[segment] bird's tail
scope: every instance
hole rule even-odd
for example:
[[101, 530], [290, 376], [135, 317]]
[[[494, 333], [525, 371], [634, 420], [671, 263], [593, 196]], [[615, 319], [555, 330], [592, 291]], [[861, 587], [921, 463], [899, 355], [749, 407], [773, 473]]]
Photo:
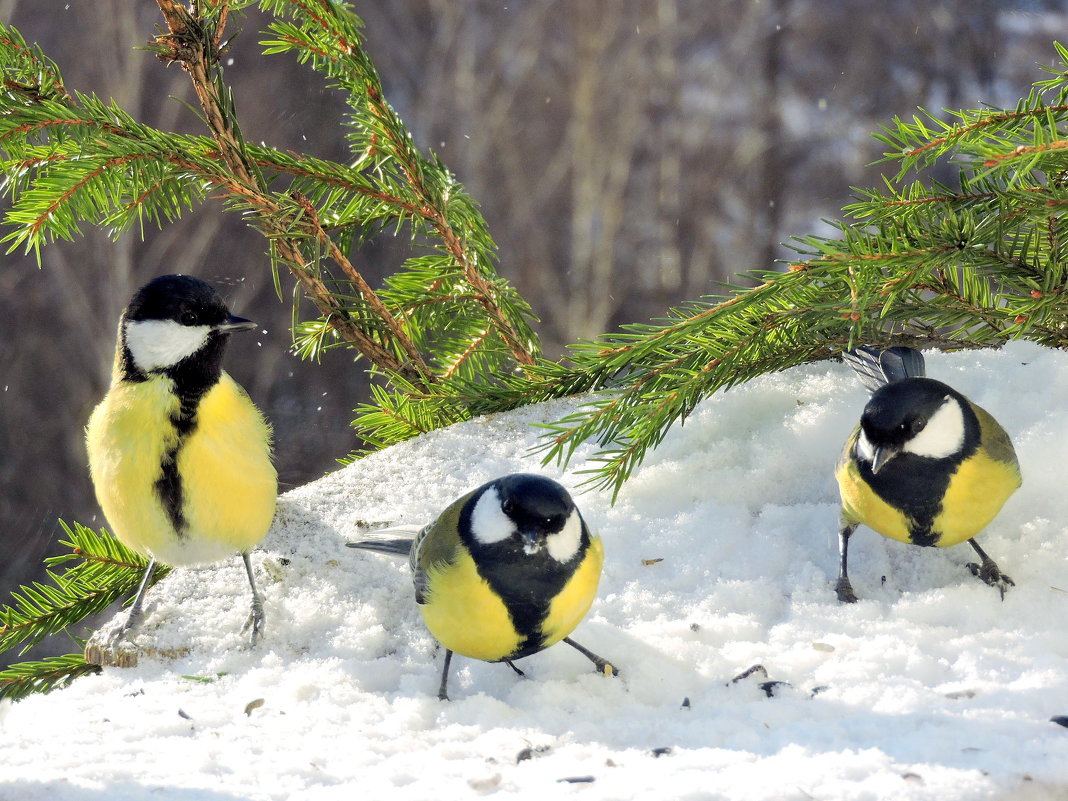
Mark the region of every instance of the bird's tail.
[[861, 346], [842, 354], [844, 360], [857, 374], [869, 393], [873, 393], [884, 385], [912, 377], [923, 377], [925, 373], [924, 359], [921, 352], [913, 348], [897, 346], [883, 350], [870, 346]]

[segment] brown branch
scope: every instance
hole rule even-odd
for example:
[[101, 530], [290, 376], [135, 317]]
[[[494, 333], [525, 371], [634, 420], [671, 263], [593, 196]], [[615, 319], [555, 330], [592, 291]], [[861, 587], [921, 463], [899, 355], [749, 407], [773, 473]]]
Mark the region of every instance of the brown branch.
[[[409, 152], [408, 142], [397, 140], [391, 125], [383, 126], [391, 140], [394, 155], [408, 183], [423, 201], [422, 205], [404, 204], [405, 209], [426, 219], [442, 239], [446, 249], [463, 272], [465, 279], [475, 292], [477, 300], [491, 320], [494, 328], [504, 341], [518, 364], [533, 367], [535, 360], [529, 349], [496, 301], [491, 283], [484, 278], [472, 262], [462, 239], [453, 228], [444, 213], [430, 202], [430, 193], [422, 179], [419, 166], [405, 155]], [[330, 25], [324, 15], [317, 12], [315, 5], [326, 6], [321, 0], [290, 0], [317, 23], [323, 32], [329, 34], [340, 51], [350, 56], [354, 51], [356, 46]], [[365, 89], [372, 113], [388, 124], [391, 115], [382, 98], [377, 84], [371, 82]], [[296, 42], [290, 37], [282, 37], [286, 41], [312, 51], [319, 57], [338, 64], [343, 60], [332, 53], [311, 47], [305, 42]], [[385, 197], [385, 202], [402, 203], [399, 199]]]
[[42, 214], [37, 217], [30, 225], [30, 229], [35, 236], [58, 208], [63, 205], [80, 189], [108, 169], [139, 158], [138, 156], [126, 156], [109, 159], [96, 168], [87, 173], [83, 177], [68, 188], [55, 199]]
[[71, 125], [87, 125], [99, 127], [109, 133], [121, 135], [126, 134], [120, 129], [108, 124], [101, 124], [94, 120], [78, 119], [57, 120], [53, 119], [32, 123], [26, 123], [13, 128], [0, 135], [1, 140], [13, 135], [41, 130], [48, 127]]
[[444, 379], [450, 378], [461, 366], [489, 336], [490, 331], [487, 329], [480, 335], [472, 340], [469, 346], [456, 359], [443, 374]]
[[1050, 111], [1057, 112], [1068, 111], [1068, 105], [1060, 105], [1039, 108], [1025, 111], [993, 113], [971, 124], [953, 130], [946, 135], [931, 140], [922, 146], [906, 152], [904, 156], [915, 156], [933, 148], [938, 147], [964, 134], [977, 129], [1012, 120], [1033, 116], [1043, 115]]
[[[489, 282], [481, 275], [469, 256], [463, 242], [442, 211], [429, 202], [430, 194], [423, 180], [418, 166], [402, 156], [407, 152], [406, 143], [398, 141], [392, 134], [392, 126], [384, 125], [385, 129], [393, 142], [395, 155], [408, 182], [424, 202], [427, 209], [431, 212], [430, 223], [437, 231], [447, 250], [462, 270], [466, 280], [478, 296], [478, 301], [492, 321], [494, 326], [508, 347], [517, 363], [523, 366], [534, 366], [536, 361], [511, 323], [493, 297], [493, 290]], [[388, 112], [376, 86], [367, 86], [368, 99], [372, 110], [380, 119], [386, 120]]]
[[983, 166], [989, 167], [996, 166], [1003, 162], [1015, 159], [1021, 156], [1058, 150], [1068, 148], [1068, 140], [1056, 140], [1048, 143], [1036, 146], [1028, 146], [1020, 145], [1010, 152], [993, 156], [983, 162]]
[[[51, 77], [57, 90], [66, 98], [70, 100], [71, 96], [66, 89], [55, 71], [46, 67], [31, 51], [12, 40], [6, 37], [0, 37], [0, 44], [5, 45], [20, 53], [34, 64], [44, 73]], [[4, 80], [5, 86], [22, 91], [32, 91], [40, 87], [29, 87], [16, 84], [12, 81]]]
[[[195, 17], [184, 7], [173, 0], [156, 0], [170, 32], [156, 39], [162, 61], [178, 61], [190, 77], [213, 138], [218, 146], [219, 156], [231, 178], [226, 180], [226, 189], [259, 209], [259, 218], [276, 254], [300, 283], [303, 290], [336, 333], [342, 338], [352, 343], [377, 366], [400, 375], [417, 386], [424, 387], [434, 379], [411, 341], [390, 316], [382, 318], [387, 329], [408, 357], [404, 363], [388, 348], [376, 341], [356, 324], [341, 303], [310, 270], [296, 239], [288, 233], [294, 225], [307, 232], [308, 220], [295, 219], [271, 195], [245, 156], [233, 124], [224, 111], [226, 106], [212, 73], [217, 54], [215, 43], [221, 40], [226, 16], [222, 13], [214, 32], [204, 31], [202, 17]], [[330, 256], [351, 278], [358, 274], [332, 241]], [[361, 277], [360, 290], [366, 300], [379, 310], [385, 307]]]
[[339, 265], [356, 288], [387, 327], [394, 338], [402, 347], [410, 365], [421, 374], [424, 382], [433, 382], [432, 372], [400, 324], [342, 251], [323, 229], [315, 208], [308, 199], [299, 193], [294, 193], [294, 198], [305, 212], [304, 222], [308, 231], [326, 248], [334, 262]]

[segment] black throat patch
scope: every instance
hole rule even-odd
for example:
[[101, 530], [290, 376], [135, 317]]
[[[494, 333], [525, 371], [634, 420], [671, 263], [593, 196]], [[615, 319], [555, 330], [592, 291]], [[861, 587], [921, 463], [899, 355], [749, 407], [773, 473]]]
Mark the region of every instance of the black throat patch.
[[870, 464], [856, 459], [856, 444], [853, 453], [861, 477], [881, 499], [904, 514], [908, 521], [911, 543], [922, 546], [935, 546], [943, 533], [934, 529], [934, 522], [942, 510], [942, 500], [961, 463], [975, 453], [978, 446], [980, 433], [978, 420], [967, 401], [961, 398], [960, 402], [965, 424], [964, 444], [961, 452], [951, 457], [940, 459], [919, 456], [911, 453], [900, 453], [883, 466], [877, 474], [872, 473]]
[[536, 554], [527, 554], [515, 537], [492, 544], [479, 543], [470, 536], [470, 517], [477, 495], [461, 513], [460, 526], [461, 538], [470, 551], [479, 574], [502, 600], [508, 611], [516, 631], [522, 638], [514, 651], [497, 661], [517, 659], [537, 652], [545, 648], [545, 636], [542, 627], [553, 599], [559, 594], [586, 556], [590, 538], [584, 522], [579, 547], [569, 562], [562, 563], [553, 558], [544, 546]]

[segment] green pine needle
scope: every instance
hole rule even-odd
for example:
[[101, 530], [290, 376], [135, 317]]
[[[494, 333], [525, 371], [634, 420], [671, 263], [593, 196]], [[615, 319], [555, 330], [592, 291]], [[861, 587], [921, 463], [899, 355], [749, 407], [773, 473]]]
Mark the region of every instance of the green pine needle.
[[35, 693], [47, 693], [54, 689], [65, 687], [77, 677], [92, 673], [99, 673], [101, 669], [98, 665], [86, 663], [82, 654], [70, 654], [65, 656], [48, 657], [40, 661], [30, 661], [12, 665], [0, 671], [0, 699], [19, 700]]
[[[9, 603], [0, 607], [0, 654], [20, 645], [22, 653], [48, 636], [66, 630], [135, 592], [147, 566], [147, 560], [125, 547], [103, 529], [99, 533], [77, 523], [72, 528], [61, 521], [68, 538], [60, 542], [71, 549], [70, 553], [49, 558], [46, 563], [50, 565], [75, 563], [61, 573], [46, 571], [48, 581], [25, 585], [12, 592]], [[158, 566], [150, 580], [150, 585], [169, 573], [169, 567]]]

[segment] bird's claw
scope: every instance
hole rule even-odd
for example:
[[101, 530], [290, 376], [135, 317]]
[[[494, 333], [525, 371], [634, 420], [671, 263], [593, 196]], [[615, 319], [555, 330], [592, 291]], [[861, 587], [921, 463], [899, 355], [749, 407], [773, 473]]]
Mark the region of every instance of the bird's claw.
[[836, 593], [838, 600], [842, 603], [856, 603], [858, 599], [854, 592], [850, 580], [844, 577], [839, 579], [836, 585]]
[[613, 677], [618, 676], [620, 672], [619, 669], [609, 662], [602, 659], [598, 661], [594, 661], [597, 671], [608, 677]]
[[999, 590], [1002, 601], [1009, 586], [1015, 586], [1015, 582], [1007, 575], [1001, 572], [997, 565], [991, 560], [985, 560], [980, 564], [968, 562], [967, 567], [972, 574], [989, 586], [995, 587]]
[[133, 622], [128, 612], [112, 620], [94, 632], [86, 643], [84, 651], [85, 661], [90, 664], [127, 668], [137, 666], [140, 651], [128, 636]]
[[259, 643], [262, 638], [265, 626], [265, 614], [262, 599], [256, 596], [251, 603], [249, 616], [242, 628], [242, 634], [251, 630], [249, 646], [254, 647]]

